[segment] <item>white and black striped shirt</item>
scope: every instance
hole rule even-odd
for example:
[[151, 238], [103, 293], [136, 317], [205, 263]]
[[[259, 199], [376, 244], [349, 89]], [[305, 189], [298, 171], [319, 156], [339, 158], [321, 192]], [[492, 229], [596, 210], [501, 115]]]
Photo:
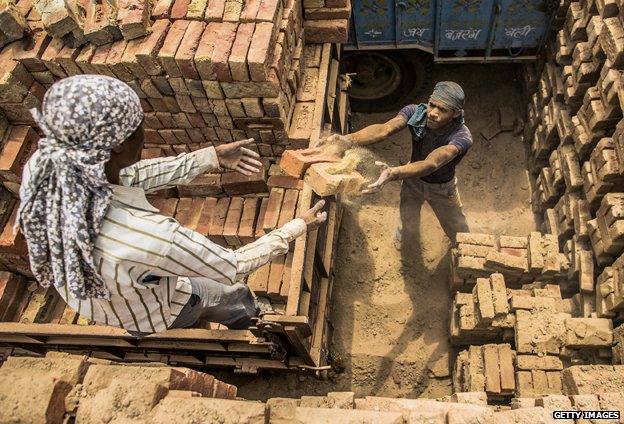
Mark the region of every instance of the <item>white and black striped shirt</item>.
[[[82, 300], [74, 298], [65, 285], [57, 290], [68, 305], [81, 315], [100, 324], [117, 326], [133, 332], [149, 333], [163, 331], [172, 324], [191, 295], [190, 277], [204, 277], [223, 284], [233, 284], [237, 278], [265, 264], [276, 256], [288, 252], [288, 243], [306, 231], [305, 221], [296, 218], [284, 226], [235, 251], [221, 247], [200, 234], [182, 226], [174, 219], [160, 215], [158, 210], [148, 203], [144, 193], [188, 182], [200, 174], [219, 170], [215, 149], [211, 147], [173, 157], [144, 160], [122, 170], [120, 174], [121, 185], [113, 185], [113, 199], [102, 224], [94, 249], [94, 258], [97, 269], [111, 292], [111, 300], [92, 299]], [[36, 151], [27, 166], [35, 162]]]

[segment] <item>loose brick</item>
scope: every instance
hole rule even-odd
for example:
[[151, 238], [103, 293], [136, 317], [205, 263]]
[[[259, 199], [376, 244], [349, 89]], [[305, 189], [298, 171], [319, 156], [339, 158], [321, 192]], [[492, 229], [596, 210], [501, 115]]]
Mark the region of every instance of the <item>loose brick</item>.
[[182, 74], [175, 61], [175, 55], [183, 39], [190, 22], [185, 20], [176, 20], [171, 26], [157, 55], [160, 64], [169, 77], [182, 77]]
[[184, 19], [187, 14], [190, 0], [175, 0], [171, 9], [171, 19], [175, 20], [178, 19]]
[[22, 174], [24, 165], [36, 148], [36, 144], [39, 137], [30, 126], [13, 126], [0, 152], [0, 178], [18, 183], [21, 181]]
[[245, 198], [238, 233], [238, 235], [242, 244], [246, 244], [254, 241], [255, 237], [255, 232], [256, 222], [259, 211], [260, 199], [256, 197]]
[[307, 20], [304, 22], [304, 26], [306, 37], [306, 42], [315, 43], [338, 43], [342, 44], [347, 42], [348, 36], [348, 19], [338, 19], [334, 20]]
[[513, 361], [513, 355], [509, 344], [502, 344], [498, 345], [498, 349], [500, 369], [501, 387], [502, 392], [513, 392], [515, 389], [515, 383]]
[[9, 321], [13, 319], [18, 311], [18, 308], [22, 299], [26, 294], [27, 285], [22, 276], [3, 271], [0, 271], [0, 321]]
[[228, 64], [228, 59], [234, 41], [236, 36], [237, 23], [228, 22], [224, 22], [220, 24], [217, 36], [219, 41], [215, 46], [211, 59], [215, 75], [217, 80], [227, 82], [232, 81], [232, 78]]
[[278, 188], [273, 188], [270, 193], [269, 200], [262, 225], [265, 231], [269, 232], [277, 228], [281, 208], [283, 201], [285, 190]]
[[191, 21], [188, 26], [185, 34], [175, 56], [175, 60], [183, 77], [193, 79], [200, 79], [200, 77], [195, 66], [194, 59], [195, 54], [198, 48], [199, 42], [206, 25], [205, 23], [197, 21]]
[[263, 226], [265, 217], [269, 202], [269, 198], [264, 197], [266, 198], [262, 198], [258, 214], [257, 222], [255, 232], [255, 239], [262, 237], [266, 233]]
[[256, 25], [253, 37], [248, 51], [247, 59], [250, 75], [252, 81], [267, 81], [268, 77], [269, 66], [272, 60], [272, 53], [274, 27], [272, 23], [265, 22], [261, 22]]
[[214, 22], [212, 21], [218, 22], [222, 21], [224, 13], [225, 5], [226, 0], [209, 0], [205, 15], [205, 21], [208, 22]]
[[224, 227], [231, 198], [222, 198], [218, 200], [213, 218], [209, 229], [209, 233], [210, 239], [221, 245], [226, 245], [225, 237], [224, 239], [223, 234], [223, 227]]
[[241, 23], [238, 28], [228, 61], [233, 82], [234, 81], [249, 81], [250, 78], [247, 66], [247, 56], [249, 48], [255, 28], [255, 23]]
[[258, 296], [262, 295], [266, 295], [268, 288], [268, 282], [270, 271], [270, 263], [262, 266], [251, 273], [248, 278], [247, 283], [248, 287], [252, 290], [252, 292]]
[[154, 76], [161, 74], [162, 70], [158, 56], [159, 51], [165, 41], [170, 24], [169, 20], [163, 19], [155, 21], [151, 28], [151, 34], [141, 40], [136, 48], [136, 58], [139, 63], [147, 74]]
[[267, 176], [266, 166], [263, 166], [260, 171], [248, 176], [234, 171], [222, 173], [221, 181], [221, 185], [224, 191], [230, 196], [254, 193], [269, 192], [268, 187], [266, 182]]
[[150, 3], [145, 0], [118, 0], [117, 4], [118, 10], [117, 19], [119, 23], [119, 28], [125, 40], [129, 40], [144, 36], [148, 34], [150, 25]]
[[[203, 33], [194, 58], [196, 68], [202, 80], [215, 80], [216, 76], [213, 65], [212, 58], [219, 35], [220, 23], [209, 23], [206, 27]], [[211, 91], [204, 85], [207, 95]], [[210, 95], [207, 97], [211, 98]]]
[[240, 224], [243, 208], [244, 199], [240, 197], [233, 197], [231, 200], [224, 225], [223, 232], [223, 236], [228, 245], [236, 247], [241, 246], [241, 241], [238, 235], [238, 229]]
[[301, 179], [305, 174], [308, 168], [313, 164], [327, 162], [340, 162], [340, 157], [326, 153], [320, 148], [309, 148], [311, 149], [295, 150], [286, 150], [282, 156], [280, 163], [281, 169], [289, 175]]
[[215, 214], [217, 207], [217, 198], [206, 198], [203, 205], [202, 210], [196, 230], [199, 233], [205, 236], [209, 236], [213, 218], [217, 215]]

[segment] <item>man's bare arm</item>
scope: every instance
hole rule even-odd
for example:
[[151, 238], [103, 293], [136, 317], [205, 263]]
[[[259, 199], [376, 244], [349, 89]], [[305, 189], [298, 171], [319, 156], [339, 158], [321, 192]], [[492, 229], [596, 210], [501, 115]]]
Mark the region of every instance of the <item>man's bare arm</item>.
[[380, 190], [387, 182], [395, 180], [400, 180], [413, 177], [423, 177], [431, 174], [449, 162], [458, 155], [460, 151], [456, 146], [451, 145], [447, 145], [438, 148], [433, 151], [423, 160], [396, 167], [391, 167], [382, 162], [376, 162], [377, 165], [381, 167], [382, 171], [380, 176], [377, 181], [369, 185], [362, 193], [371, 193]]
[[454, 159], [459, 153], [459, 149], [453, 145], [445, 145], [434, 150], [423, 160], [392, 168], [391, 173], [393, 177], [392, 179], [402, 179], [414, 177], [423, 177], [431, 174]]
[[358, 131], [344, 136], [347, 138], [355, 145], [363, 146], [373, 144], [382, 141], [391, 135], [399, 131], [407, 126], [406, 120], [401, 116], [397, 116], [383, 124], [374, 124], [366, 127]]

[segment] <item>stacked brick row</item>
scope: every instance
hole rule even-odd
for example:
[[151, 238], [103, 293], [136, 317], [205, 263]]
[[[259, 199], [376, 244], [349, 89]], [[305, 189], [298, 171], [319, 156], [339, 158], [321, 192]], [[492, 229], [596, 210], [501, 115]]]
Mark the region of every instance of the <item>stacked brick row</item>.
[[619, 1], [571, 1], [561, 28], [552, 37], [541, 63], [534, 72], [528, 71], [524, 80], [529, 93], [528, 120], [524, 137], [530, 147], [529, 168], [535, 179], [532, 202], [534, 211], [543, 218], [542, 232], [554, 235], [567, 262], [567, 283], [560, 279], [565, 295], [578, 294], [584, 317], [591, 317], [619, 319], [622, 308], [620, 289], [623, 281], [619, 274], [624, 250], [624, 234], [622, 204], [624, 189], [624, 152], [623, 145], [624, 121], [622, 114], [624, 103], [622, 80], [624, 68], [624, 28], [622, 6]]
[[304, 25], [306, 36], [306, 42], [310, 42], [317, 43], [321, 42], [346, 43], [348, 38], [349, 21], [351, 14], [351, 0], [303, 0], [304, 18]]
[[316, 96], [316, 81], [309, 81], [305, 87], [301, 84], [306, 57], [310, 58], [307, 67], [317, 69], [320, 65], [320, 45], [311, 45], [304, 56], [301, 10], [294, 0], [283, 9], [278, 1], [267, 9], [260, 8], [250, 21], [220, 21], [210, 22], [160, 19], [155, 21], [149, 35], [132, 40], [122, 40], [99, 46], [90, 43], [78, 48], [67, 47], [61, 39], [53, 38], [41, 31], [35, 33], [32, 42], [26, 39], [7, 45], [0, 55], [8, 67], [2, 71], [6, 84], [0, 85], [0, 105], [12, 124], [33, 124], [27, 108], [39, 107], [46, 87], [59, 78], [86, 73], [109, 75], [127, 82], [141, 98], [146, 117], [146, 139], [148, 147], [160, 147], [168, 155], [196, 149], [210, 143], [221, 143], [243, 138], [256, 138], [256, 149], [265, 157], [277, 157], [290, 142], [288, 131], [297, 97]]
[[[3, 411], [3, 419], [8, 422], [47, 422], [52, 424], [70, 421], [83, 422], [97, 422], [109, 418], [117, 421], [164, 422], [179, 422], [182, 416], [184, 421], [203, 422], [209, 417], [214, 422], [272, 423], [283, 422], [311, 423], [328, 422], [344, 423], [367, 422], [400, 424], [423, 422], [476, 422], [488, 424], [504, 422], [524, 423], [550, 421], [554, 411], [619, 411], [624, 410], [621, 369], [614, 367], [572, 367], [566, 370], [562, 379], [565, 395], [533, 395], [528, 391], [513, 400], [510, 407], [489, 404], [484, 390], [458, 393], [438, 399], [412, 399], [375, 397], [356, 398], [353, 392], [330, 392], [325, 396], [302, 396], [298, 398], [271, 398], [264, 403], [236, 398], [237, 388], [209, 375], [186, 368], [165, 366], [115, 365], [109, 361], [53, 352], [42, 358], [10, 357], [0, 369], [0, 405]], [[496, 371], [488, 366], [486, 375], [474, 367], [467, 370], [475, 382], [484, 381], [481, 385], [512, 384], [507, 375], [512, 353], [508, 345], [489, 345], [482, 348], [485, 358], [496, 356], [502, 359], [503, 368]], [[503, 377], [499, 383], [495, 375]], [[597, 418], [614, 418], [606, 415]]]
[[[139, 0], [107, 0], [100, 2], [90, 2], [82, 0], [58, 1], [32, 0], [4, 0], [0, 7], [0, 47], [23, 37], [30, 32], [43, 30], [52, 37], [60, 39], [67, 45], [74, 48], [88, 43], [98, 46], [113, 43], [120, 40], [132, 40], [149, 34], [155, 21], [160, 19], [211, 22], [250, 22], [259, 17], [271, 18], [267, 14], [286, 6], [286, 2], [278, 0], [257, 0], [245, 2], [238, 0], [162, 0], [155, 1]], [[350, 0], [331, 0], [326, 2], [322, 1], [309, 1], [306, 5], [305, 19], [310, 22], [306, 27], [309, 36], [309, 42], [320, 43], [343, 43], [347, 42], [348, 23], [351, 12]]]
[[613, 322], [608, 318], [584, 317], [591, 305], [583, 305], [579, 294], [563, 300], [559, 286], [555, 283], [534, 282], [517, 289], [506, 287], [504, 275], [496, 273], [487, 278], [478, 278], [471, 294], [459, 292], [455, 294], [451, 310], [450, 328], [451, 342], [455, 346], [471, 345], [468, 349], [460, 352], [455, 363], [453, 378], [454, 392], [475, 391], [485, 391], [491, 400], [514, 397], [522, 397], [563, 393], [562, 372], [569, 367], [577, 365], [621, 363], [621, 348], [619, 341], [622, 337], [622, 327], [613, 331]]
[[178, 400], [196, 398], [200, 401], [224, 402], [236, 398], [237, 388], [214, 378], [213, 376], [186, 368], [161, 366], [116, 365], [110, 361], [51, 351], [45, 358], [9, 357], [0, 368], [0, 406], [3, 422], [36, 422], [61, 423], [70, 420], [80, 422], [96, 422], [105, 417], [124, 419], [142, 417], [149, 421], [148, 415], [157, 404], [162, 408]]
[[504, 275], [507, 284], [511, 287], [534, 281], [548, 281], [559, 278], [567, 266], [567, 261], [559, 253], [557, 241], [552, 235], [533, 232], [527, 237], [497, 236], [485, 234], [471, 233], [459, 233], [457, 237], [457, 244], [451, 253], [451, 278], [450, 285], [451, 291], [470, 291], [476, 282], [478, 278], [488, 277], [493, 273], [499, 272]]

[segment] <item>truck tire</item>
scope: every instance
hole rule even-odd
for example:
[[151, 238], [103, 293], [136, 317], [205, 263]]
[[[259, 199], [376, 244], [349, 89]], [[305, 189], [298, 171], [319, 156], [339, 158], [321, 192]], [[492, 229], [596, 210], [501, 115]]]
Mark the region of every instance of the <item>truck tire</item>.
[[425, 85], [430, 58], [415, 50], [405, 50], [403, 51], [355, 51], [345, 52], [345, 56], [342, 62], [342, 73], [353, 73], [351, 86], [349, 90], [351, 109], [355, 112], [381, 112], [394, 111], [409, 103], [414, 102], [416, 97]]

